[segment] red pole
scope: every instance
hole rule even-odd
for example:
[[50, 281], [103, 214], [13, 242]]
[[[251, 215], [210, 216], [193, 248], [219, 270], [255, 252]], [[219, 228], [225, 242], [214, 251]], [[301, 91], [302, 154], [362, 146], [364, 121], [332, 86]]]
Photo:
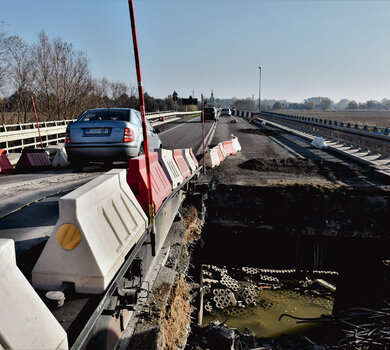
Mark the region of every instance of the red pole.
[[[152, 226], [152, 240], [155, 239], [155, 229], [154, 210], [152, 190], [151, 172], [150, 165], [149, 151], [148, 142], [146, 121], [145, 114], [145, 107], [140, 65], [138, 46], [136, 29], [134, 11], [133, 0], [128, 0], [129, 9], [131, 24], [133, 43], [135, 61], [137, 77], [139, 98], [143, 132], [144, 147], [145, 155], [147, 176], [148, 188], [149, 214], [150, 222]], [[152, 243], [152, 248], [154, 252], [154, 246]]]
[[38, 119], [35, 106], [34, 100], [32, 95], [31, 94], [31, 98], [34, 112], [37, 125], [38, 129], [39, 136], [42, 149], [44, 149], [41, 135], [40, 130]]
[[204, 101], [203, 94], [201, 94], [201, 104], [202, 112], [201, 116], [202, 120], [202, 131], [203, 149], [203, 173], [205, 173], [205, 132], [204, 115]]

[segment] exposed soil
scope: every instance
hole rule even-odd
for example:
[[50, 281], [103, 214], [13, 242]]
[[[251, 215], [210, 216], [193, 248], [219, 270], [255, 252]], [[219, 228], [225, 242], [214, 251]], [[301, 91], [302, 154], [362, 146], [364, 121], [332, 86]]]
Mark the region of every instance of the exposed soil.
[[192, 204], [186, 204], [180, 209], [180, 213], [174, 223], [176, 230], [171, 230], [171, 234], [165, 243], [169, 250], [165, 263], [161, 266], [160, 271], [149, 294], [147, 302], [140, 311], [137, 324], [126, 349], [182, 349], [185, 345], [194, 308], [191, 304], [192, 294], [200, 286], [186, 280], [186, 276], [190, 259], [190, 253], [189, 248], [192, 242], [200, 238], [200, 232], [203, 222], [199, 217], [197, 209]]
[[361, 171], [340, 163], [325, 161], [317, 161], [292, 157], [285, 159], [264, 159], [260, 158], [248, 160], [238, 165], [241, 169], [254, 170], [260, 172], [274, 172], [301, 175], [320, 175], [332, 180], [335, 180], [341, 178], [349, 178], [362, 176]]
[[201, 230], [203, 223], [199, 218], [198, 216], [198, 212], [194, 206], [190, 206], [187, 211], [185, 219], [185, 232], [186, 238], [188, 243], [191, 243], [196, 240], [200, 238]]
[[291, 132], [286, 131], [282, 130], [278, 130], [262, 129], [240, 129], [239, 131], [243, 133], [260, 135], [269, 136], [275, 136], [283, 134], [291, 134]]
[[176, 286], [172, 289], [170, 299], [171, 301], [163, 323], [165, 338], [165, 345], [164, 349], [175, 349], [182, 348], [185, 344], [185, 340], [188, 335], [188, 330], [187, 326], [191, 323], [190, 315], [194, 308], [189, 302], [190, 292], [190, 287], [183, 277], [180, 277]]
[[279, 110], [275, 112], [293, 115], [307, 116], [310, 117], [327, 119], [340, 121], [364, 124], [375, 126], [386, 127], [390, 127], [390, 111], [312, 111], [290, 110]]

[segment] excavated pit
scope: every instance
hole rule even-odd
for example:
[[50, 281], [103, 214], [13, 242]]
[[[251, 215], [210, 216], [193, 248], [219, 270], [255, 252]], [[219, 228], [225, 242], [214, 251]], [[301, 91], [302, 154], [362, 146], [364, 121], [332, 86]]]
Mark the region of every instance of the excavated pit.
[[[270, 344], [266, 349], [300, 349], [312, 343], [334, 345], [345, 336], [334, 322], [334, 315], [338, 315], [353, 307], [375, 307], [385, 300], [389, 290], [388, 281], [390, 276], [386, 262], [390, 254], [389, 234], [390, 230], [390, 197], [388, 191], [379, 187], [331, 187], [314, 185], [257, 186], [230, 185], [212, 183], [208, 186], [199, 186], [198, 190], [203, 193], [205, 212], [205, 222], [200, 239], [193, 249], [190, 274], [202, 287], [198, 304], [198, 321], [204, 326], [194, 325], [186, 349], [227, 349], [240, 343], [240, 347], [249, 349]], [[313, 171], [322, 171], [329, 168], [328, 164], [313, 164]], [[306, 323], [298, 325], [291, 316], [297, 317]], [[310, 171], [311, 162], [305, 161], [306, 171]], [[344, 169], [332, 168], [336, 175]], [[286, 337], [292, 341], [285, 347]], [[265, 166], [252, 161], [255, 166]]]
[[322, 160], [312, 160], [304, 158], [298, 158], [290, 157], [292, 158], [274, 159], [265, 159], [257, 158], [248, 160], [238, 165], [239, 168], [249, 170], [253, 170], [259, 172], [272, 172], [290, 174], [309, 176], [321, 176], [326, 179], [334, 181], [341, 178], [357, 178], [361, 177], [361, 170], [348, 166], [345, 164]]

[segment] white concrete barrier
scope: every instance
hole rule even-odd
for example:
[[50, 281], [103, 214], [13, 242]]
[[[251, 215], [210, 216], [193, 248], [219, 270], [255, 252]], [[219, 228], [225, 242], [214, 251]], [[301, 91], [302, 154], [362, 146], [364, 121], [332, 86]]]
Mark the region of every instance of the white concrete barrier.
[[197, 167], [190, 153], [190, 149], [184, 149], [183, 151], [183, 155], [191, 171], [191, 174], [194, 174], [195, 170], [196, 172]]
[[0, 349], [68, 349], [67, 334], [43, 302], [19, 269], [16, 264], [14, 241], [10, 239], [0, 239], [0, 298], [1, 302], [0, 331]]
[[242, 149], [240, 144], [238, 138], [232, 134], [231, 136], [232, 136], [233, 145], [237, 152], [241, 151], [241, 149]]
[[106, 288], [124, 261], [126, 255], [136, 243], [146, 229], [149, 221], [126, 182], [126, 169], [115, 169], [102, 175], [60, 199], [59, 204], [60, 217], [32, 273], [32, 282], [35, 287], [47, 290], [53, 290], [61, 288], [63, 282], [73, 282], [77, 293], [102, 293]]
[[67, 154], [64, 148], [59, 148], [61, 149], [58, 149], [52, 162], [52, 166], [55, 167], [65, 167], [69, 164]]
[[215, 148], [210, 149], [205, 155], [205, 163], [207, 167], [213, 168], [216, 166], [220, 165], [220, 161], [217, 149]]
[[174, 159], [173, 160], [173, 155], [172, 150], [160, 149], [155, 149], [155, 152], [157, 152], [159, 162], [172, 186], [172, 189], [174, 189], [183, 182], [183, 177]]
[[322, 149], [327, 149], [328, 147], [326, 142], [324, 138], [316, 136], [311, 143], [311, 145], [317, 148]]

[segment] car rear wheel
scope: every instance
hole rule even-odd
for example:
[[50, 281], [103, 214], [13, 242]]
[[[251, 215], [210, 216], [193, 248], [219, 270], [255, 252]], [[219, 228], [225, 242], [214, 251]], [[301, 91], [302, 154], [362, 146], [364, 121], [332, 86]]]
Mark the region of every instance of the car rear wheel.
[[76, 171], [81, 171], [84, 165], [84, 162], [79, 159], [75, 158], [71, 158], [69, 161], [70, 163], [70, 167], [74, 169]]
[[108, 169], [112, 168], [113, 164], [113, 161], [111, 160], [107, 160], [105, 161], [104, 162], [104, 169], [108, 170]]
[[139, 154], [138, 153], [139, 156], [144, 154], [145, 153], [144, 148], [143, 142], [140, 147]]

